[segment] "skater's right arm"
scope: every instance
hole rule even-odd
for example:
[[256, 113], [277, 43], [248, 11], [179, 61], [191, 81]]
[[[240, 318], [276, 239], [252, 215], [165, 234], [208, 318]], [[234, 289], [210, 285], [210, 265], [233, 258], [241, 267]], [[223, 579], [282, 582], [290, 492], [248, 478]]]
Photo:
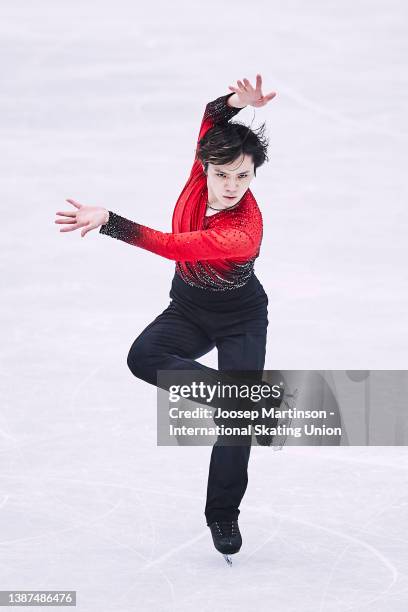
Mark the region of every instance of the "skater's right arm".
[[262, 236], [261, 224], [255, 224], [251, 233], [243, 228], [242, 219], [237, 218], [231, 221], [228, 226], [196, 231], [176, 233], [170, 233], [162, 232], [127, 219], [109, 210], [109, 219], [107, 224], [103, 224], [100, 229], [100, 233], [149, 251], [166, 258], [176, 261], [193, 261], [197, 260], [206, 261], [229, 258], [251, 258], [258, 252]]
[[63, 211], [59, 211], [55, 214], [62, 216], [54, 221], [57, 224], [62, 224], [66, 226], [62, 228], [61, 227], [60, 232], [67, 232], [82, 228], [81, 233], [81, 237], [84, 237], [87, 232], [109, 222], [109, 212], [106, 208], [95, 206], [87, 206], [69, 198], [66, 201], [74, 206], [76, 210]]
[[56, 213], [67, 216], [65, 220], [56, 220], [56, 223], [66, 223], [66, 227], [59, 231], [64, 232], [82, 228], [81, 233], [82, 237], [89, 231], [100, 226], [99, 233], [104, 234], [149, 251], [166, 258], [177, 261], [211, 260], [229, 258], [250, 258], [258, 252], [262, 238], [262, 229], [261, 224], [256, 224], [250, 233], [244, 230], [242, 226], [242, 220], [238, 218], [228, 227], [178, 233], [165, 233], [132, 221], [102, 207], [85, 206], [73, 200], [66, 200], [77, 208], [77, 212], [71, 211]]

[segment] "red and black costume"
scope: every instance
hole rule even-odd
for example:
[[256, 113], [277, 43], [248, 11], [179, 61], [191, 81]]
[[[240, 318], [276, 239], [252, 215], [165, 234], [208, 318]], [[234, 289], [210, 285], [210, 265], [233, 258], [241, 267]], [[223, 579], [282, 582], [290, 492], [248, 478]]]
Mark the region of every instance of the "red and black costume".
[[[254, 197], [249, 188], [235, 206], [210, 216], [205, 216], [208, 195], [207, 186], [207, 179], [200, 160], [196, 157], [186, 184], [177, 200], [173, 214], [171, 233], [162, 232], [129, 220], [109, 210], [109, 221], [99, 229], [100, 233], [119, 239], [167, 258], [176, 261], [176, 273], [189, 285], [215, 291], [223, 291], [244, 286], [252, 275], [255, 260], [259, 254], [263, 230], [262, 216]], [[198, 142], [214, 124], [226, 122], [241, 110], [228, 106], [227, 101], [231, 94], [226, 94], [207, 104], [200, 128]]]
[[[207, 201], [207, 179], [200, 160], [196, 157], [187, 182], [178, 199], [173, 213], [171, 234], [158, 231], [124, 218], [110, 211], [108, 222], [100, 228], [100, 232], [176, 261], [175, 272], [170, 291], [171, 303], [139, 335], [132, 344], [127, 359], [128, 366], [135, 377], [168, 390], [168, 384], [157, 373], [165, 371], [174, 374], [187, 370], [199, 380], [211, 383], [232, 382], [230, 377], [225, 378], [223, 373], [239, 371], [251, 372], [256, 382], [261, 379], [265, 360], [268, 298], [254, 271], [254, 261], [258, 257], [262, 238], [262, 216], [249, 188], [237, 204], [209, 217], [205, 216]], [[247, 468], [250, 452], [251, 436], [244, 436], [239, 446], [224, 446], [221, 440], [213, 446], [210, 463], [205, 514], [208, 526], [219, 520], [237, 520], [240, 511], [239, 506], [247, 486]], [[207, 104], [199, 133], [199, 141], [214, 124], [228, 121], [241, 110], [227, 105], [229, 93]], [[216, 347], [218, 354], [218, 370], [207, 367], [196, 360]]]

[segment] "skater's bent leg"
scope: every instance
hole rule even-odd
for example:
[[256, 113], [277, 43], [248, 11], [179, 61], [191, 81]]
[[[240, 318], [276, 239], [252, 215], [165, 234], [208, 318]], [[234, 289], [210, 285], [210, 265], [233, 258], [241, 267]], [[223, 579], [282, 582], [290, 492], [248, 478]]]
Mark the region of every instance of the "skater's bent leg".
[[129, 368], [135, 376], [157, 387], [157, 370], [194, 370], [203, 367], [194, 360], [204, 355], [214, 348], [215, 344], [199, 327], [178, 313], [171, 304], [166, 310], [161, 313], [157, 318], [146, 327], [133, 343], [128, 353], [127, 362]]
[[[231, 361], [224, 358], [225, 364], [218, 370], [206, 366], [194, 360], [209, 352], [216, 345], [215, 341], [208, 337], [202, 328], [179, 312], [174, 304], [171, 305], [146, 327], [133, 343], [130, 349], [127, 360], [128, 367], [135, 376], [151, 384], [168, 390], [170, 385], [192, 383], [193, 379], [198, 383], [202, 382], [211, 387], [218, 384], [230, 385], [239, 382], [238, 378], [231, 378], [231, 371], [239, 369], [245, 370], [247, 364], [254, 363], [253, 359], [245, 362], [242, 355], [242, 346], [234, 346], [240, 367], [231, 367]], [[208, 394], [194, 400], [208, 407], [226, 409], [237, 409], [236, 399], [226, 396], [221, 398], [215, 392], [212, 397]], [[165, 370], [179, 373], [165, 377], [156, 375], [159, 370]]]

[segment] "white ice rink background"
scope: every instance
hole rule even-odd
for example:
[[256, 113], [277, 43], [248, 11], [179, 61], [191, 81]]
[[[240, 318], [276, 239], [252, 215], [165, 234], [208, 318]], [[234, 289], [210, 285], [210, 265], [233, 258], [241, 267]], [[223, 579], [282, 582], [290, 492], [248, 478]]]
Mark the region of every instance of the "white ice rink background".
[[[250, 458], [248, 490], [241, 506], [242, 549], [229, 569], [214, 548], [203, 515], [210, 448], [156, 447], [156, 389], [134, 378], [125, 364], [129, 346], [146, 325], [166, 307], [175, 263], [93, 232], [60, 234], [53, 220], [67, 197], [103, 206], [150, 227], [170, 232], [173, 206], [190, 170], [204, 104], [225, 93], [238, 79], [263, 74], [265, 94], [275, 90], [278, 97], [255, 114], [255, 126], [266, 120], [270, 139], [270, 162], [261, 168], [251, 187], [264, 216], [265, 234], [255, 270], [269, 296], [269, 323], [266, 369], [403, 369], [407, 367], [408, 312], [407, 255], [407, 5], [402, 1], [376, 1], [168, 2], [5, 1], [1, 5], [1, 113], [2, 277], [0, 536], [0, 589], [76, 589], [80, 612], [255, 610], [285, 612], [402, 612], [408, 610], [408, 455], [405, 447], [286, 448], [281, 452], [255, 447]], [[236, 119], [251, 122], [253, 109], [244, 109]], [[216, 366], [214, 351], [200, 361]]]

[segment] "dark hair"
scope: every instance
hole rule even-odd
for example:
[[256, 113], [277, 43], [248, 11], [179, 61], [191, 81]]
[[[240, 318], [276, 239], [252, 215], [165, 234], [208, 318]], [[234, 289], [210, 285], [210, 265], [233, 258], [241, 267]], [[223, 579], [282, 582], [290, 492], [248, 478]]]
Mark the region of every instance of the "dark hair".
[[238, 122], [229, 122], [212, 127], [199, 142], [196, 153], [197, 158], [203, 163], [205, 172], [207, 172], [209, 163], [217, 165], [232, 163], [244, 154], [252, 156], [254, 167], [254, 173], [256, 176], [256, 169], [268, 160], [267, 149], [269, 142], [265, 134], [265, 122], [254, 130], [242, 123]]

